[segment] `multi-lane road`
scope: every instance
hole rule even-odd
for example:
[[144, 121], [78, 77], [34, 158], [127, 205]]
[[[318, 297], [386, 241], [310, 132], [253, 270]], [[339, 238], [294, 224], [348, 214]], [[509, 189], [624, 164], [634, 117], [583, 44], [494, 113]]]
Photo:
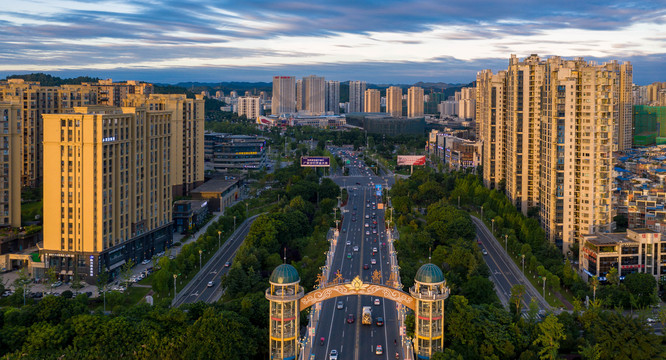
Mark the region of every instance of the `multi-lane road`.
[[[322, 303], [311, 353], [318, 359], [328, 359], [332, 350], [337, 350], [339, 359], [394, 359], [396, 351], [400, 353], [400, 359], [404, 358], [399, 340], [398, 317], [396, 305], [393, 301], [365, 296], [348, 296], [327, 300]], [[348, 201], [343, 210], [343, 217], [340, 234], [331, 265], [329, 281], [333, 281], [336, 277], [335, 273], [339, 270], [345, 280], [351, 280], [358, 275], [365, 282], [371, 282], [373, 272], [378, 271], [381, 275], [382, 282], [389, 280], [390, 274], [389, 256], [386, 243], [386, 233], [384, 219], [384, 210], [378, 209], [377, 205], [382, 199], [375, 194], [375, 183], [384, 185], [386, 181], [382, 178], [370, 175], [358, 165], [350, 167], [349, 177], [332, 177], [341, 186], [346, 185], [349, 195]], [[362, 325], [362, 309], [365, 305], [371, 307], [373, 320], [371, 325]], [[382, 347], [382, 355], [376, 355], [378, 344]], [[382, 321], [384, 325], [377, 325], [378, 320]], [[351, 315], [354, 322], [347, 321]], [[324, 338], [323, 345], [319, 339]]]
[[207, 263], [203, 265], [203, 270], [198, 273], [177, 295], [172, 302], [172, 306], [176, 307], [188, 303], [192, 303], [202, 301], [211, 303], [216, 301], [221, 297], [223, 290], [220, 283], [220, 276], [229, 271], [229, 266], [225, 266], [231, 263], [238, 249], [249, 232], [250, 227], [258, 215], [256, 215], [245, 220]]
[[523, 297], [523, 309], [527, 309], [532, 298], [536, 300], [540, 310], [546, 311], [551, 309], [549, 305], [539, 292], [525, 277], [521, 271], [508, 255], [503, 248], [493, 236], [491, 232], [479, 218], [471, 217], [476, 227], [477, 237], [481, 244], [482, 249], [485, 249], [484, 259], [489, 267], [491, 275], [491, 279], [494, 283], [497, 294], [502, 304], [507, 305], [511, 295], [511, 290], [514, 285], [520, 284], [525, 285], [526, 291]]

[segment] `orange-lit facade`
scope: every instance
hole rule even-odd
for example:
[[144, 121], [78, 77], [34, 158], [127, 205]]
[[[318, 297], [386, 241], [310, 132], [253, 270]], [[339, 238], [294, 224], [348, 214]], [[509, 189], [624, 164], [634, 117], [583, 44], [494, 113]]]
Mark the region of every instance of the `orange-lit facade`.
[[151, 110], [148, 106], [120, 108], [105, 106], [75, 107], [70, 114], [44, 114], [44, 246], [42, 252], [44, 261], [55, 270], [61, 279], [70, 280], [76, 274], [92, 284], [99, 273], [106, 270], [113, 276], [118, 274], [121, 266], [130, 260], [137, 263], [170, 246], [172, 237], [172, 192], [170, 176], [171, 140], [171, 110]]

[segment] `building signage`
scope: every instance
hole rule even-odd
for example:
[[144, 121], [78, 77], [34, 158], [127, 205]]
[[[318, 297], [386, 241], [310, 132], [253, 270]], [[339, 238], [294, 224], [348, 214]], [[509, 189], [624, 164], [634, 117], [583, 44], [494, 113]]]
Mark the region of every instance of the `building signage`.
[[256, 155], [259, 153], [257, 152], [237, 152], [236, 155]]
[[404, 156], [399, 155], [397, 161], [397, 165], [425, 165], [426, 158], [425, 155], [402, 155]]
[[109, 142], [116, 141], [116, 137], [107, 137], [102, 139], [102, 142]]
[[94, 276], [94, 257], [92, 254], [90, 257], [90, 270], [89, 272], [90, 276]]
[[330, 167], [330, 159], [331, 158], [327, 157], [302, 156], [301, 159], [301, 166], [304, 167]]

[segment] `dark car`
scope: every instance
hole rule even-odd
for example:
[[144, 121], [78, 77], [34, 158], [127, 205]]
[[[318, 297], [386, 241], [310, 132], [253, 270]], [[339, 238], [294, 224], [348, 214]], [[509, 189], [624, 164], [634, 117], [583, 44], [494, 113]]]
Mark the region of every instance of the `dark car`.
[[347, 323], [353, 323], [355, 319], [353, 314], [348, 314], [346, 319]]
[[364, 264], [363, 267], [364, 270], [368, 270], [369, 269], [369, 265], [368, 264]]
[[376, 325], [379, 326], [383, 326], [384, 324], [383, 317], [377, 317], [376, 320]]

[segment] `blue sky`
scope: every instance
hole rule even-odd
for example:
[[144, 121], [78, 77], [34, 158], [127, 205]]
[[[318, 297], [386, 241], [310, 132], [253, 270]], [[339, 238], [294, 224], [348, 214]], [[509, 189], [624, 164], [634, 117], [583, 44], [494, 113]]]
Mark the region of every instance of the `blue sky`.
[[500, 1], [394, 0], [321, 0], [299, 1], [258, 0], [210, 1], [188, 0], [167, 1], [69, 0], [0, 0], [0, 77], [19, 73], [44, 72], [63, 77], [85, 75], [122, 80], [132, 79], [168, 83], [184, 81], [270, 81], [272, 75], [323, 75], [334, 80], [357, 79], [375, 83], [411, 83], [419, 81], [466, 83], [474, 80], [477, 71], [488, 68], [494, 71], [506, 68], [510, 54], [516, 54], [521, 58], [533, 53], [543, 56], [558, 55], [568, 58], [580, 57], [601, 62], [612, 59], [634, 63], [634, 83], [642, 84], [666, 80], [666, 7], [665, 1], [529, 0]]

